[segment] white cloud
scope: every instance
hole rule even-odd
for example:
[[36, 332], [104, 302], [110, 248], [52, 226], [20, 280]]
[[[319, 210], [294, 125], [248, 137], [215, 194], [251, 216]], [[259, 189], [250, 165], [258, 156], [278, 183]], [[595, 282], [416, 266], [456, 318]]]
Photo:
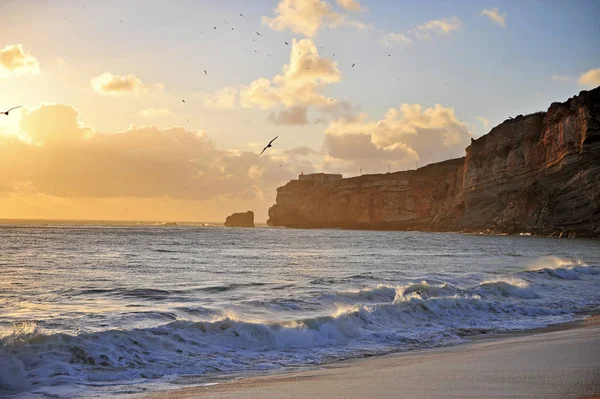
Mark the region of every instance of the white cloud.
[[113, 74], [107, 72], [91, 79], [90, 83], [93, 90], [97, 93], [102, 95], [121, 96], [127, 96], [131, 95], [136, 96], [140, 96], [146, 94], [152, 90], [162, 91], [163, 87], [161, 84], [157, 84], [150, 86], [145, 85], [139, 78], [132, 74], [124, 76], [113, 75]]
[[480, 15], [484, 15], [488, 17], [490, 20], [502, 27], [506, 27], [506, 22], [507, 14], [505, 13], [500, 13], [500, 12], [498, 8], [494, 8], [492, 9], [483, 9], [480, 14]]
[[151, 109], [146, 109], [141, 111], [138, 115], [147, 118], [155, 118], [172, 117], [177, 115], [173, 112], [167, 109], [161, 108], [149, 108]]
[[448, 18], [443, 18], [426, 22], [404, 32], [389, 32], [381, 31], [382, 36], [379, 40], [380, 44], [385, 47], [393, 47], [397, 45], [412, 45], [417, 40], [427, 40], [436, 37], [447, 35], [462, 28], [462, 21], [456, 15]]
[[359, 1], [355, 0], [338, 0], [336, 1], [338, 5], [339, 6], [349, 11], [359, 11], [363, 10]]
[[581, 85], [592, 88], [600, 86], [600, 68], [595, 69], [591, 69], [584, 73], [580, 75], [577, 82]]
[[421, 39], [429, 39], [433, 36], [440, 36], [449, 34], [454, 31], [459, 30], [462, 26], [462, 22], [460, 18], [455, 16], [448, 18], [443, 18], [436, 20], [432, 20], [425, 23], [417, 26], [412, 32], [415, 36]]
[[303, 39], [298, 41], [294, 39], [292, 43], [289, 64], [284, 65], [282, 72], [271, 79], [259, 78], [247, 85], [243, 85], [239, 88], [227, 87], [218, 91], [205, 101], [205, 105], [226, 108], [241, 106], [247, 108], [255, 108], [269, 109], [278, 105], [284, 105], [288, 107], [299, 106], [311, 106], [330, 107], [336, 103], [318, 91], [325, 86], [339, 82], [341, 78], [341, 73], [337, 67], [337, 63], [329, 58], [321, 58], [314, 43], [311, 39]]
[[555, 81], [571, 81], [573, 78], [571, 76], [567, 75], [552, 75], [551, 79]]
[[31, 54], [26, 52], [21, 44], [14, 45], [6, 45], [0, 52], [0, 79], [7, 78], [15, 76], [32, 75], [38, 74], [40, 71], [39, 63], [35, 57]]
[[424, 109], [420, 104], [403, 104], [397, 109], [390, 109], [380, 121], [369, 122], [365, 113], [353, 118], [345, 118], [332, 122], [325, 133], [325, 148], [330, 161], [336, 160], [337, 164], [344, 161], [349, 170], [356, 170], [358, 167], [373, 171], [387, 169], [388, 163], [397, 168], [404, 168], [406, 163], [419, 160], [423, 164], [453, 157], [463, 156], [465, 147], [469, 144], [471, 136], [466, 125], [457, 119], [453, 109], [438, 105]]
[[[340, 25], [347, 25], [361, 30], [371, 28], [362, 22], [348, 18], [348, 16], [335, 11], [329, 2], [322, 0], [281, 0], [273, 11], [276, 16], [273, 17], [262, 16], [262, 24], [268, 26], [273, 30], [282, 31], [289, 29], [294, 32], [309, 37], [315, 36], [321, 28], [325, 27], [334, 28]], [[357, 11], [361, 9], [359, 1], [354, 0], [338, 0], [338, 5], [350, 11]]]

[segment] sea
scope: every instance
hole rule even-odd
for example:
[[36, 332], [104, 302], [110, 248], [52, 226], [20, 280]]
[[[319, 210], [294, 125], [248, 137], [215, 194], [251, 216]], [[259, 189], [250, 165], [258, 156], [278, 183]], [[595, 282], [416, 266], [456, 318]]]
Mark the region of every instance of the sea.
[[73, 224], [42, 222], [0, 224], [0, 398], [69, 398], [108, 397], [211, 384], [244, 377], [317, 368], [348, 359], [462, 344], [475, 337], [511, 331], [524, 331], [585, 318], [600, 309], [600, 240], [386, 231], [359, 231], [332, 229], [226, 228], [218, 226]]

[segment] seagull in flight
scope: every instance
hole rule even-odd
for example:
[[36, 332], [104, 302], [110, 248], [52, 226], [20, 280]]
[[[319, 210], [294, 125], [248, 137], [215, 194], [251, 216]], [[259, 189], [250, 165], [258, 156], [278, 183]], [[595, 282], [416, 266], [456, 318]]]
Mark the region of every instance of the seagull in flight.
[[279, 137], [277, 136], [271, 140], [267, 145], [267, 146], [264, 147], [260, 154], [261, 156], [265, 151], [266, 149], [272, 147], [272, 143]]
[[0, 113], [8, 116], [10, 111], [14, 110], [15, 109], [21, 108], [23, 106], [16, 106], [18, 107], [14, 107], [4, 112], [0, 112]]

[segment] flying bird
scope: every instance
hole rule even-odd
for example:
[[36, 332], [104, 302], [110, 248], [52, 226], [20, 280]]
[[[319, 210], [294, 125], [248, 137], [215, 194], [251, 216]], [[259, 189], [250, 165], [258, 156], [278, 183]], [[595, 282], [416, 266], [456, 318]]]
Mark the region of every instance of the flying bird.
[[215, 31], [217, 29], [215, 25], [214, 28]]
[[23, 106], [16, 106], [18, 107], [14, 107], [4, 112], [0, 112], [0, 113], [8, 116], [10, 111], [14, 110], [15, 109], [21, 108]]
[[288, 42], [286, 41], [285, 40], [285, 44], [289, 46]]
[[207, 75], [207, 71], [205, 69], [204, 71], [205, 75]]
[[265, 146], [260, 154], [261, 155], [263, 154], [266, 149], [272, 147], [272, 143], [279, 137], [277, 136], [269, 142], [267, 146]]
[[355, 63], [353, 63], [352, 66], [352, 68], [357, 64]]
[[242, 17], [244, 17], [244, 15], [240, 13], [239, 15]]
[[262, 35], [258, 32], [255, 33], [259, 36], [260, 36]]
[[182, 102], [185, 103], [185, 100], [182, 99]]

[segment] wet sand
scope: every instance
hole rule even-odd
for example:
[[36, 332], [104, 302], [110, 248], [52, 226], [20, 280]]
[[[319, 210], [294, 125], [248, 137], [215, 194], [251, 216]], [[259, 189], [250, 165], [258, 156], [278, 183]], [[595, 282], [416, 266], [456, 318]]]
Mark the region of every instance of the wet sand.
[[489, 398], [590, 398], [600, 395], [600, 325], [595, 318], [584, 323], [518, 335], [498, 336], [487, 339], [476, 339], [469, 343], [454, 347], [404, 353], [343, 362], [316, 370], [271, 376], [244, 379], [212, 386], [158, 392], [134, 397], [143, 399], [274, 398]]

